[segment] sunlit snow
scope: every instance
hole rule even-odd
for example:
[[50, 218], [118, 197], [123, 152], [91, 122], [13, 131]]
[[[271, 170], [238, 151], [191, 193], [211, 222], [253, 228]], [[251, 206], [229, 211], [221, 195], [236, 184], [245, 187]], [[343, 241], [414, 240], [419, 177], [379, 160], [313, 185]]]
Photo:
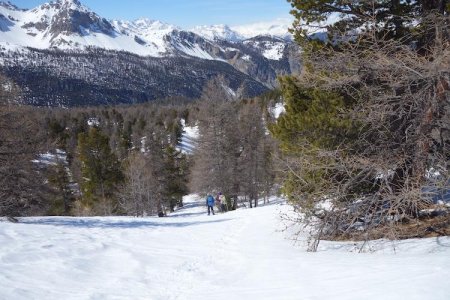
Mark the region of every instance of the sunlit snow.
[[253, 209], [241, 208], [237, 211], [207, 216], [203, 198], [192, 196], [185, 198], [185, 207], [166, 218], [95, 217], [87, 218], [49, 217], [21, 218], [19, 223], [0, 222], [0, 299], [26, 300], [31, 299], [191, 299], [195, 300], [246, 299], [370, 299], [447, 300], [450, 293], [448, 282], [450, 275], [450, 237], [419, 239], [391, 242], [382, 240], [370, 242], [363, 247], [363, 253], [358, 253], [363, 244], [350, 242], [322, 242], [317, 253], [305, 252], [306, 237], [302, 236], [296, 245], [290, 238], [290, 233], [281, 231], [285, 226], [279, 217], [279, 212], [290, 213], [290, 208], [278, 199], [271, 199], [271, 204]]

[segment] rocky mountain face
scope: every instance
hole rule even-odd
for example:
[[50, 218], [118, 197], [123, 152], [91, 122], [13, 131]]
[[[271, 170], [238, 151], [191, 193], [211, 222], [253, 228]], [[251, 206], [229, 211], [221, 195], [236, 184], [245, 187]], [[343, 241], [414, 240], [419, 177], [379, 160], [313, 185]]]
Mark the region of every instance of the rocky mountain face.
[[12, 78], [22, 89], [25, 102], [36, 105], [55, 106], [69, 106], [141, 102], [175, 96], [194, 98], [199, 97], [205, 82], [219, 74], [225, 77], [236, 97], [253, 97], [276, 86], [276, 76], [297, 72], [300, 68], [298, 47], [288, 39], [271, 36], [244, 37], [226, 26], [202, 27], [192, 31], [183, 30], [172, 25], [147, 19], [128, 21], [111, 21], [101, 17], [81, 4], [78, 0], [57, 0], [26, 11], [10, 3], [0, 2], [0, 71]]
[[114, 27], [105, 19], [101, 18], [96, 14], [83, 7], [79, 1], [75, 0], [62, 0], [62, 1], [45, 4], [32, 10], [31, 13], [37, 16], [41, 16], [39, 20], [35, 21], [31, 18], [32, 21], [26, 22], [20, 27], [26, 29], [28, 34], [32, 35], [38, 32], [43, 32], [49, 37], [54, 47], [59, 43], [68, 43], [61, 36], [69, 36], [74, 34], [82, 36], [88, 34], [89, 31], [97, 32], [112, 36], [114, 35]]

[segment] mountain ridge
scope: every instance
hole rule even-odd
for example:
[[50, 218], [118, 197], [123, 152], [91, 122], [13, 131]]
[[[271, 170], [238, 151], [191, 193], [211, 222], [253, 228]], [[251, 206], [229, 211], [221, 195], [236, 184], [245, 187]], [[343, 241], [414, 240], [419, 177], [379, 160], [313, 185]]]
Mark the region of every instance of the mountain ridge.
[[277, 36], [268, 31], [267, 34], [262, 34], [260, 30], [254, 34], [241, 34], [227, 25], [198, 26], [190, 30], [185, 30], [176, 26], [156, 20], [143, 18], [132, 21], [114, 20], [107, 20], [94, 12], [77, 0], [58, 0], [49, 2], [28, 10], [21, 9], [10, 2], [0, 1], [0, 16], [9, 20], [8, 29], [2, 30], [2, 42], [20, 46], [42, 49], [56, 48], [61, 49], [82, 49], [86, 47], [97, 47], [111, 50], [126, 51], [140, 55], [158, 57], [170, 55], [174, 45], [165, 43], [165, 38], [174, 32], [190, 32], [210, 41], [223, 40], [234, 42], [241, 41], [263, 35], [282, 38], [289, 41], [287, 27], [286, 32]]
[[[59, 0], [50, 2], [28, 10], [21, 9], [9, 2], [0, 1], [0, 71], [14, 77], [24, 91], [25, 102], [37, 105], [60, 105], [71, 106], [81, 104], [86, 105], [85, 101], [72, 100], [74, 93], [59, 95], [56, 99], [54, 84], [49, 83], [50, 78], [54, 81], [74, 80], [84, 82], [81, 86], [96, 90], [95, 97], [91, 100], [93, 104], [143, 102], [165, 97], [180, 96], [192, 98], [198, 97], [203, 85], [211, 78], [221, 75], [233, 82], [234, 93], [239, 89], [248, 93], [241, 93], [242, 97], [254, 96], [276, 86], [278, 76], [297, 72], [301, 66], [298, 59], [299, 48], [287, 38], [270, 35], [247, 38], [238, 34], [226, 25], [213, 27], [218, 31], [222, 31], [222, 35], [210, 32], [210, 36], [183, 29], [176, 26], [147, 18], [143, 18], [132, 21], [107, 20], [85, 6], [79, 0]], [[117, 65], [126, 66], [125, 70], [133, 69], [142, 76], [147, 76], [135, 91], [128, 88], [133, 85], [124, 80], [111, 91], [104, 79], [109, 70], [108, 66], [98, 57], [99, 53], [108, 57], [114, 57]], [[37, 88], [30, 78], [43, 81], [55, 93], [46, 97], [42, 87]], [[158, 68], [158, 75], [147, 71], [146, 64], [161, 64]], [[169, 66], [181, 62], [179, 69], [188, 74], [180, 81], [178, 71]], [[84, 77], [80, 76], [86, 69], [86, 64], [97, 72], [96, 76], [90, 73]], [[144, 81], [151, 81], [158, 77], [158, 85], [146, 85]], [[185, 87], [192, 83], [192, 88], [179, 88], [174, 86], [175, 81]], [[104, 100], [103, 91], [114, 100]], [[63, 65], [59, 66], [51, 63], [51, 60], [60, 61]], [[87, 57], [91, 58], [100, 65], [92, 65]], [[37, 101], [30, 91], [40, 94]], [[139, 64], [132, 55], [141, 57]], [[61, 56], [67, 57], [68, 54], [71, 59], [60, 60]], [[133, 99], [125, 91], [132, 95], [142, 95]], [[143, 86], [151, 90], [143, 92]], [[196, 72], [198, 79], [191, 76]], [[210, 73], [207, 67], [215, 71]], [[59, 74], [65, 74], [63, 79]]]

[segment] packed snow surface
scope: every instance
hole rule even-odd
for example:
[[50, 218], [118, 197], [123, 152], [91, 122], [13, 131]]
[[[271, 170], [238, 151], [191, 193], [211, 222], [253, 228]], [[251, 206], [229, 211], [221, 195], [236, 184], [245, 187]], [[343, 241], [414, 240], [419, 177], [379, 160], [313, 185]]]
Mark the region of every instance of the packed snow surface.
[[357, 253], [361, 245], [348, 242], [322, 242], [317, 253], [307, 253], [304, 241], [294, 244], [286, 231], [279, 231], [284, 225], [279, 216], [280, 212], [289, 212], [290, 208], [280, 200], [272, 199], [271, 204], [254, 209], [241, 208], [237, 211], [207, 216], [203, 198], [192, 196], [185, 198], [186, 207], [165, 218], [94, 217], [90, 218], [50, 217], [22, 218], [19, 223], [0, 222], [0, 299], [197, 299], [285, 299], [371, 299], [450, 300], [450, 238], [436, 238], [395, 242], [375, 241], [366, 245], [364, 253]]

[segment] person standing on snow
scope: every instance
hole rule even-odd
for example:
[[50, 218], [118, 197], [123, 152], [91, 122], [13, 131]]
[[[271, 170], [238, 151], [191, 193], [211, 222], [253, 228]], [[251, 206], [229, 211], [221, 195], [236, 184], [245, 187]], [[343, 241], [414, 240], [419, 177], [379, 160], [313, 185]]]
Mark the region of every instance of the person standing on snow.
[[209, 193], [206, 200], [206, 204], [208, 208], [208, 215], [210, 215], [211, 210], [213, 215], [215, 214], [214, 211], [214, 207], [213, 209], [215, 201], [213, 196], [210, 194]]
[[228, 209], [226, 200], [225, 196], [221, 193], [219, 193], [219, 197], [218, 197], [220, 205], [221, 212], [226, 212]]

